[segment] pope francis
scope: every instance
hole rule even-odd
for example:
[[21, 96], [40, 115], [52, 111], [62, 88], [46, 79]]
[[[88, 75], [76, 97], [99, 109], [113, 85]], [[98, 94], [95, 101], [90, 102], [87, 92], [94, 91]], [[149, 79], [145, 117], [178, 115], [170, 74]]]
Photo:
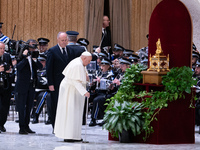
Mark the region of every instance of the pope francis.
[[60, 85], [59, 93], [57, 110], [56, 117], [54, 132], [56, 137], [63, 138], [65, 142], [69, 142], [82, 141], [81, 136], [82, 118], [84, 105], [85, 101], [85, 97], [90, 97], [90, 93], [86, 91], [86, 81], [87, 71], [85, 66], [87, 66], [90, 62], [92, 58], [92, 57], [91, 53], [87, 52], [83, 52], [81, 56], [71, 61], [64, 70], [63, 72], [64, 76], [65, 76]]

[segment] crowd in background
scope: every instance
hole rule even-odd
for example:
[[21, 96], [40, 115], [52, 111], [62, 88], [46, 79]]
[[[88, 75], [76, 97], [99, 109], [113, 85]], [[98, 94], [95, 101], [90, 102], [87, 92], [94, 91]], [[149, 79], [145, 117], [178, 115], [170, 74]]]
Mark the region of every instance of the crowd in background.
[[[14, 97], [16, 105], [16, 111], [18, 111], [19, 119], [15, 121], [19, 123], [19, 134], [36, 133], [29, 128], [30, 118], [32, 116], [32, 124], [39, 123], [39, 116], [45, 104], [47, 104], [47, 110], [48, 118], [45, 124], [52, 124], [53, 129], [54, 128], [58, 99], [59, 87], [60, 83], [64, 77], [62, 72], [69, 62], [78, 57], [85, 51], [87, 51], [87, 45], [89, 45], [89, 41], [84, 38], [77, 38], [79, 33], [75, 31], [59, 32], [57, 36], [57, 40], [58, 44], [51, 48], [47, 47], [50, 40], [46, 38], [30, 39], [26, 42], [22, 41], [16, 41], [14, 42], [2, 33], [2, 21], [0, 25], [0, 71], [0, 131], [6, 132], [5, 124], [9, 110], [11, 96]], [[103, 18], [102, 35], [102, 39], [99, 46], [93, 46], [93, 50], [92, 61], [87, 67], [90, 83], [87, 88], [90, 93], [89, 104], [90, 102], [89, 109], [91, 113], [91, 121], [89, 125], [91, 127], [97, 125], [102, 126], [105, 122], [97, 123], [97, 120], [103, 118], [105, 107], [105, 103], [106, 99], [112, 97], [117, 91], [123, 78], [126, 68], [129, 68], [131, 64], [142, 63], [147, 65], [148, 60], [148, 47], [144, 47], [138, 51], [138, 55], [134, 54], [133, 50], [126, 49], [122, 46], [116, 43], [112, 49], [111, 47], [111, 40], [109, 26], [109, 18], [105, 15]], [[86, 124], [85, 117], [86, 108], [84, 109], [83, 118], [83, 124]]]

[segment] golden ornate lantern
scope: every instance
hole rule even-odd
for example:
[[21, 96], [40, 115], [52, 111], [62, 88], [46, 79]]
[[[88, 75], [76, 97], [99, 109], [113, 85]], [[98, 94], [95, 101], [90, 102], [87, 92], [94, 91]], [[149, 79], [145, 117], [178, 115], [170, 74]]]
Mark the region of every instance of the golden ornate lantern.
[[151, 57], [151, 53], [149, 59], [150, 65], [149, 69], [146, 71], [155, 71], [159, 72], [164, 71], [169, 71], [169, 53], [167, 58], [163, 53], [161, 46], [161, 43], [159, 38], [158, 41], [156, 43], [157, 47], [156, 54]]
[[160, 40], [159, 38], [158, 41], [156, 43], [157, 47], [156, 54], [151, 57], [151, 53], [149, 59], [149, 69], [146, 70], [148, 71], [144, 71], [140, 72], [143, 74], [143, 85], [144, 83], [157, 84], [157, 85], [161, 84], [162, 80], [162, 76], [166, 74], [169, 70], [169, 53], [167, 58], [163, 53]]

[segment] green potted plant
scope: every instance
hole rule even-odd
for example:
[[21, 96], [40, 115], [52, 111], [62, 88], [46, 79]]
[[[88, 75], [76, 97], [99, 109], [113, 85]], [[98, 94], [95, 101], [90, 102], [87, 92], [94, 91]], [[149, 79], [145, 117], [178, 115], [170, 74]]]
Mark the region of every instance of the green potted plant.
[[[108, 100], [109, 102], [107, 108], [105, 112], [104, 121], [106, 122], [103, 127], [105, 129], [115, 136], [118, 136], [118, 133], [122, 133], [123, 129], [124, 130], [132, 129], [133, 135], [137, 135], [141, 133], [141, 131], [145, 131], [145, 137], [143, 138], [145, 141], [154, 130], [151, 124], [152, 121], [157, 120], [156, 116], [162, 108], [167, 107], [169, 102], [176, 100], [183, 97], [185, 93], [191, 94], [191, 87], [196, 84], [197, 81], [193, 80], [192, 77], [193, 71], [188, 67], [184, 66], [179, 68], [177, 67], [170, 69], [170, 72], [167, 73], [167, 75], [163, 76], [163, 81], [162, 83], [165, 87], [163, 91], [152, 91], [148, 93], [145, 91], [139, 89], [138, 86], [132, 83], [136, 83], [141, 82], [142, 78], [141, 71], [145, 70], [145, 67], [139, 64], [135, 65], [132, 65], [131, 68], [127, 69], [121, 86], [115, 96]], [[138, 98], [142, 99], [142, 103], [134, 102], [133, 101], [134, 98]], [[144, 108], [148, 108], [145, 112], [140, 111]], [[128, 108], [128, 104], [132, 108], [137, 108], [136, 110]], [[192, 99], [190, 107], [192, 107], [194, 97]], [[135, 115], [137, 119], [133, 119]], [[132, 119], [133, 122], [128, 121]], [[129, 112], [126, 110], [132, 110]]]
[[164, 91], [156, 91], [151, 93], [147, 93], [152, 96], [148, 98], [145, 98], [142, 102], [142, 104], [148, 109], [145, 113], [144, 111], [145, 118], [145, 122], [143, 126], [143, 130], [145, 131], [145, 137], [142, 139], [146, 140], [149, 136], [150, 134], [154, 132], [152, 125], [151, 127], [151, 122], [155, 120], [157, 120], [156, 115], [157, 114], [159, 113], [161, 109], [168, 106], [168, 103], [177, 100], [181, 98], [185, 98], [185, 94], [192, 94], [192, 96], [189, 108], [194, 108], [193, 104], [193, 100], [197, 99], [196, 98], [192, 91], [191, 87], [192, 87], [197, 84], [197, 80], [194, 78], [192, 78], [193, 72], [190, 67], [183, 66], [181, 67], [175, 67], [171, 69], [170, 70], [166, 75], [162, 77], [162, 83], [164, 87]]
[[115, 101], [113, 107], [105, 113], [104, 118], [105, 123], [103, 126], [103, 128], [109, 131], [113, 136], [118, 137], [119, 135], [119, 141], [124, 143], [128, 143], [131, 142], [132, 133], [135, 136], [140, 134], [144, 123], [143, 112], [142, 113], [143, 106], [141, 103], [135, 102], [129, 102], [125, 101], [121, 103], [117, 101]]

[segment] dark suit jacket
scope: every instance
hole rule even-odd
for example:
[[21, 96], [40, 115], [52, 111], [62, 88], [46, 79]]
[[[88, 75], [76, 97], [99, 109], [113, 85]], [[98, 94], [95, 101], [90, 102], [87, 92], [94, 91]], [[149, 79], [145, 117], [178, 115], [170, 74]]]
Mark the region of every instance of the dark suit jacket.
[[48, 50], [46, 66], [47, 70], [47, 75], [48, 85], [53, 85], [58, 88], [61, 82], [64, 77], [64, 75], [62, 73], [64, 69], [67, 65], [72, 59], [74, 57], [70, 50], [67, 49], [67, 53], [68, 57], [66, 57], [62, 54], [60, 49], [58, 45], [56, 45]]
[[105, 36], [102, 32], [102, 39], [101, 48], [105, 47], [106, 46], [111, 46], [111, 33], [109, 29], [110, 28], [106, 28], [106, 32]]
[[[9, 69], [10, 66], [13, 67], [12, 62], [10, 55], [11, 54], [4, 53], [3, 56], [3, 62], [1, 59], [0, 62], [1, 64], [0, 65], [3, 64], [5, 65], [4, 63], [8, 64], [5, 66], [8, 66], [5, 68]], [[6, 87], [11, 88], [11, 84], [12, 78], [14, 74], [12, 73], [8, 73], [4, 72], [4, 75], [6, 75], [6, 82], [5, 80], [6, 84]]]
[[[29, 60], [24, 57], [16, 66], [17, 70], [17, 79], [15, 88], [16, 92], [20, 93], [24, 93], [28, 92], [29, 86], [30, 86], [31, 74], [30, 66], [28, 61]], [[42, 69], [43, 66], [42, 65], [39, 61], [36, 62], [32, 60], [32, 66], [33, 76], [34, 74], [33, 78], [36, 83], [37, 75], [37, 69]]]

